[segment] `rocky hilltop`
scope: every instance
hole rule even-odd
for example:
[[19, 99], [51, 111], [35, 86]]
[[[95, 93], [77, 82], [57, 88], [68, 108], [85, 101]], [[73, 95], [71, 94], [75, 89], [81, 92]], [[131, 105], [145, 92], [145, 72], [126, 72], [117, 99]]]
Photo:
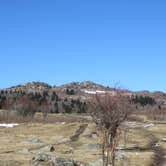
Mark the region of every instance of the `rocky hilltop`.
[[82, 82], [74, 82], [66, 84], [59, 86], [59, 88], [63, 88], [78, 89], [103, 89], [101, 90], [106, 89], [106, 87], [102, 85], [95, 83], [91, 81], [84, 81]]
[[3, 90], [10, 91], [25, 91], [23, 92], [29, 91], [33, 91], [31, 92], [35, 91], [44, 90], [48, 90], [52, 88], [52, 86], [46, 83], [42, 82], [27, 82], [29, 83], [22, 84], [15, 86], [10, 87], [10, 88], [5, 89]]
[[[57, 113], [58, 112], [85, 112], [86, 106], [86, 102], [92, 98], [96, 94], [101, 94], [99, 95], [107, 94], [112, 96], [116, 95], [117, 91], [113, 88], [108, 87], [89, 81], [85, 81], [81, 82], [74, 82], [66, 84], [59, 86], [52, 86], [46, 83], [42, 82], [31, 82], [19, 85], [4, 89], [0, 90], [0, 108], [6, 108], [19, 101], [20, 102], [27, 97], [26, 100], [31, 100], [36, 102], [43, 108], [47, 105], [47, 109], [49, 109], [49, 112]], [[143, 91], [135, 92], [127, 90], [120, 90], [122, 95], [131, 97], [135, 103], [144, 106], [148, 104], [153, 105], [157, 105], [161, 107], [166, 107], [166, 94], [162, 92], [157, 91], [155, 92]]]

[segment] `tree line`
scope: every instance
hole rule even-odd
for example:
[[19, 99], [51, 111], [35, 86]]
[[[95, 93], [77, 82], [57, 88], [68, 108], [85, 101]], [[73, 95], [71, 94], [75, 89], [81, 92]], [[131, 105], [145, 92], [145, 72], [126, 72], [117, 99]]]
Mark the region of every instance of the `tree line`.
[[0, 92], [0, 109], [15, 110], [18, 114], [19, 115], [24, 117], [29, 116], [34, 116], [36, 112], [42, 112], [44, 117], [46, 117], [48, 113], [85, 113], [86, 109], [86, 102], [80, 100], [79, 98], [77, 99], [60, 98], [55, 91], [30, 92], [28, 93], [24, 91], [15, 91], [7, 90], [3, 90], [1, 91]]

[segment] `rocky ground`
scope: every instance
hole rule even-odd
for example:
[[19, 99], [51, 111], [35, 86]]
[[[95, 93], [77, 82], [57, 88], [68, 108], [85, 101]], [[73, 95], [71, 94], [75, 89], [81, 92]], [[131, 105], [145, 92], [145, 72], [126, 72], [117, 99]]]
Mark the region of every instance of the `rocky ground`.
[[[89, 121], [90, 117], [82, 117], [74, 115], [70, 116], [62, 116], [58, 115], [55, 123], [22, 123], [12, 128], [0, 127], [0, 166], [63, 166], [77, 166], [81, 165], [94, 166], [98, 166], [102, 165], [101, 158], [101, 146], [100, 139], [96, 133], [95, 125]], [[116, 149], [116, 165], [123, 166], [166, 166], [166, 123], [147, 121], [128, 121], [123, 124], [119, 133], [119, 143]]]

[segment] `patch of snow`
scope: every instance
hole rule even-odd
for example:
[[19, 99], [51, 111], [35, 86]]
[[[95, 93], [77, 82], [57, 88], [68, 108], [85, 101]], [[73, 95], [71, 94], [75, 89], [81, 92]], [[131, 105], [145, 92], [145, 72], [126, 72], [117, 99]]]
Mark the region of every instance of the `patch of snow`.
[[110, 95], [111, 96], [116, 96], [117, 92], [115, 91], [109, 91], [95, 90], [82, 90], [84, 93], [96, 95], [94, 94], [106, 94], [106, 93]]
[[11, 128], [12, 128], [19, 125], [20, 124], [14, 123], [9, 124], [3, 123], [1, 125], [0, 123], [0, 127]]
[[88, 94], [97, 94], [98, 93], [103, 94], [107, 93], [105, 91], [101, 91], [99, 90], [93, 91], [85, 90], [84, 92]]
[[161, 140], [162, 142], [166, 142], [166, 138], [162, 138]]
[[155, 125], [151, 123], [152, 124], [148, 124], [143, 127], [145, 128], [153, 127]]
[[96, 94], [96, 92], [95, 91], [91, 91], [85, 90], [84, 92], [88, 94]]
[[105, 93], [107, 92], [103, 91], [97, 90], [96, 93]]

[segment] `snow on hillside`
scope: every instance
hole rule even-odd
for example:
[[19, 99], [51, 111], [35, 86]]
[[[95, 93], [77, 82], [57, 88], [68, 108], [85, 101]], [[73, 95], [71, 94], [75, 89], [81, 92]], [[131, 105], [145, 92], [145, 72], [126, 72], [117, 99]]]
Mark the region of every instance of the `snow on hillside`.
[[116, 91], [109, 91], [95, 90], [83, 90], [84, 93], [89, 94], [95, 95], [96, 94], [109, 94], [111, 96], [115, 96], [116, 95]]
[[14, 123], [9, 124], [3, 123], [1, 125], [0, 123], [0, 127], [11, 128], [12, 128], [19, 125], [20, 124]]
[[105, 94], [107, 92], [105, 91], [96, 90], [96, 91], [85, 90], [84, 93], [91, 94], [98, 94], [96, 93], [101, 94]]

